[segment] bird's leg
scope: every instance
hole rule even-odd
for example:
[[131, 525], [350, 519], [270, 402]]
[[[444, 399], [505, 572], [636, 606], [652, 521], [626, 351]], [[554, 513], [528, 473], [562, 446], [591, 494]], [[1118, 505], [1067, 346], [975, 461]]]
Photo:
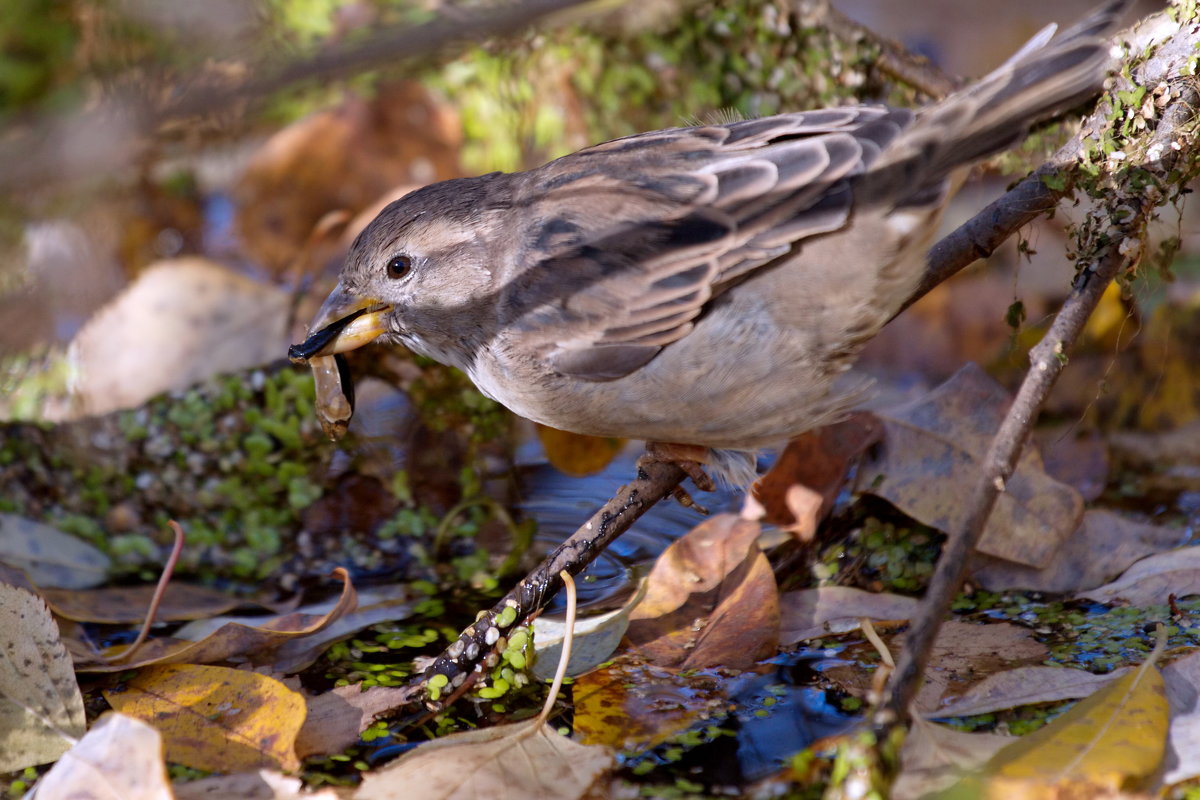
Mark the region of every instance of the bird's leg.
[[[658, 442], [647, 442], [647, 452], [643, 458], [656, 462], [677, 465], [690, 478], [698, 490], [706, 492], [714, 491], [716, 487], [711, 477], [704, 471], [703, 466], [709, 459], [709, 448], [705, 446]], [[703, 514], [709, 514], [708, 510], [698, 504], [682, 486], [677, 486], [671, 494], [683, 506], [695, 509]]]

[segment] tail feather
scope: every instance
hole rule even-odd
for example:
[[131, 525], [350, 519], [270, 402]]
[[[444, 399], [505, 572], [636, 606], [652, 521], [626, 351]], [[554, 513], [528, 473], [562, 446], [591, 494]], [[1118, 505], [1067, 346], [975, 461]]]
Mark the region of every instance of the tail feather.
[[935, 179], [963, 166], [1009, 148], [1022, 139], [1032, 124], [1068, 110], [1095, 95], [1102, 85], [1111, 57], [1108, 39], [1132, 0], [1113, 0], [1056, 37], [1052, 26], [1042, 30], [1000, 67], [976, 83], [921, 111], [917, 121], [890, 152], [893, 165], [912, 158], [917, 172]]

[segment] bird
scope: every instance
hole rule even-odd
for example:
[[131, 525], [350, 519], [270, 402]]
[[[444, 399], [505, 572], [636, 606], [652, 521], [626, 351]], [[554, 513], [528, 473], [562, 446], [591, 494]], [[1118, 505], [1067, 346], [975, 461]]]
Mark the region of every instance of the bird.
[[[642, 133], [598, 144], [526, 171], [448, 180], [418, 189], [385, 207], [352, 244], [335, 287], [315, 316], [309, 338], [288, 353], [329, 376], [332, 357], [375, 340], [398, 345], [465, 372], [482, 393], [525, 418], [568, 432], [658, 442], [662, 451], [737, 486], [753, 479], [756, 452], [839, 418], [862, 393], [838, 380], [867, 341], [902, 308], [922, 277], [941, 212], [968, 167], [1019, 142], [1034, 124], [1072, 109], [1100, 91], [1112, 58], [1108, 37], [1130, 3], [1112, 0], [1060, 35], [1049, 25], [988, 76], [918, 110], [875, 104], [850, 105]], [[336, 380], [323, 393], [348, 418]]]

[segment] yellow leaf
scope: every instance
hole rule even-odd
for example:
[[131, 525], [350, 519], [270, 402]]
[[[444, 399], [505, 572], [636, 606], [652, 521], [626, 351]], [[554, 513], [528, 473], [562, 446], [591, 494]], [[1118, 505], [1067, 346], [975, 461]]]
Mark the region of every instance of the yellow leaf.
[[620, 450], [624, 443], [623, 439], [594, 437], [564, 431], [538, 424], [537, 429], [538, 435], [548, 460], [555, 468], [568, 475], [575, 476], [584, 476], [596, 473], [608, 465]]
[[215, 666], [166, 665], [144, 669], [120, 691], [105, 691], [105, 697], [117, 711], [151, 723], [162, 734], [167, 760], [195, 768], [228, 773], [267, 766], [296, 771], [301, 766], [295, 751], [295, 741], [306, 715], [305, 699], [276, 680], [257, 673]]
[[1111, 351], [1116, 349], [1123, 340], [1127, 343], [1136, 327], [1136, 323], [1132, 320], [1129, 309], [1121, 298], [1121, 289], [1117, 282], [1111, 282], [1103, 294], [1100, 301], [1088, 320], [1083, 333], [1084, 340], [1095, 342], [1098, 348]]
[[1035, 798], [1060, 796], [1064, 791], [1073, 796], [1092, 796], [1139, 790], [1153, 776], [1164, 756], [1168, 726], [1168, 707], [1162, 675], [1154, 665], [1158, 650], [1140, 667], [1083, 700], [1053, 722], [999, 751], [972, 782], [981, 789], [979, 796], [991, 798]]

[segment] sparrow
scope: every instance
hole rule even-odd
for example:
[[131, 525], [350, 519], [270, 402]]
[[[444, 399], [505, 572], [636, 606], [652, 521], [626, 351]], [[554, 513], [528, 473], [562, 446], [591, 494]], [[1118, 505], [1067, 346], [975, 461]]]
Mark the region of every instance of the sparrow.
[[421, 188], [388, 205], [354, 240], [335, 288], [315, 316], [308, 339], [288, 351], [294, 361], [311, 361], [318, 374], [318, 405], [343, 424], [351, 411], [331, 357], [375, 340], [397, 344], [465, 372], [483, 393], [523, 417], [569, 432], [673, 444], [733, 484], [753, 478], [753, 452], [837, 419], [860, 394], [835, 382], [870, 338], [899, 310], [918, 284], [943, 207], [968, 166], [1019, 142], [1033, 124], [1077, 106], [1100, 90], [1111, 60], [1108, 37], [1129, 1], [1115, 0], [1059, 36], [1048, 26], [990, 75], [919, 111], [882, 105], [853, 105], [642, 133], [592, 146], [528, 171], [450, 180]]

